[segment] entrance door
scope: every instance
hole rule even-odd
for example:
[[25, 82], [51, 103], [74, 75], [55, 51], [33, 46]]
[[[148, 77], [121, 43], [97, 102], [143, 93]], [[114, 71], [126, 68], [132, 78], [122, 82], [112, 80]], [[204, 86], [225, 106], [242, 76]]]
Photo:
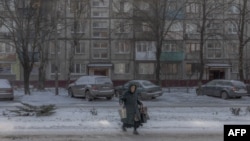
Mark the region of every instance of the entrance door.
[[94, 71], [94, 75], [102, 75], [107, 76], [107, 70], [105, 69], [97, 69], [95, 70]]
[[218, 79], [225, 79], [225, 71], [223, 70], [209, 70], [209, 80]]

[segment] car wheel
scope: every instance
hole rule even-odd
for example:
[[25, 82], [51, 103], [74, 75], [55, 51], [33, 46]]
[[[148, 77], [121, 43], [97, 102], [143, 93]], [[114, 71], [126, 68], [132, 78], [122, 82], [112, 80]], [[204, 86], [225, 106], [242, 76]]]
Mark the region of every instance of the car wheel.
[[222, 92], [221, 94], [221, 98], [224, 99], [228, 99], [228, 95], [227, 92]]
[[85, 99], [88, 101], [92, 101], [93, 100], [90, 94], [90, 91], [86, 91], [85, 94]]
[[111, 100], [112, 98], [112, 96], [108, 97], [106, 97], [107, 100]]
[[70, 87], [70, 89], [68, 89], [68, 94], [70, 97], [74, 97], [73, 91]]

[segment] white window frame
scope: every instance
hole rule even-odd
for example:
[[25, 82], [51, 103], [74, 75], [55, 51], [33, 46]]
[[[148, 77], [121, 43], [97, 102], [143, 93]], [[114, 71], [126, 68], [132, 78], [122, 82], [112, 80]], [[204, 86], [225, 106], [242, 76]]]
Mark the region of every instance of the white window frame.
[[[102, 8], [110, 6], [109, 5], [109, 0], [92, 0], [91, 5], [93, 7]], [[98, 3], [98, 5], [93, 4], [95, 3]]]
[[142, 31], [145, 32], [149, 32], [153, 30], [151, 29], [149, 23], [146, 22], [142, 22]]
[[[85, 54], [86, 53], [86, 49], [85, 42], [82, 41], [81, 40], [75, 48], [75, 54]], [[77, 52], [77, 48], [79, 47], [80, 48], [80, 52]]]
[[[105, 17], [109, 17], [109, 12], [105, 10], [100, 11], [98, 10], [92, 10], [92, 17], [101, 18]], [[95, 15], [96, 14], [98, 15]]]
[[[215, 43], [207, 43], [207, 58], [210, 59], [219, 59], [223, 57], [222, 46], [220, 43], [215, 42]], [[217, 55], [219, 55], [220, 53], [220, 57], [217, 57]], [[209, 44], [213, 45], [211, 46], [209, 46]]]
[[187, 53], [200, 52], [200, 43], [186, 43], [186, 51]]
[[[93, 51], [92, 55], [93, 59], [108, 59], [109, 57], [108, 46], [110, 45], [106, 42], [97, 42], [93, 43], [93, 46], [92, 51]], [[102, 57], [103, 54], [106, 54], [107, 57]], [[100, 57], [95, 57], [95, 55], [97, 55]], [[98, 46], [94, 46], [98, 44], [99, 44]]]
[[115, 63], [114, 66], [114, 73], [117, 74], [128, 74], [129, 72], [129, 63]]
[[162, 47], [162, 52], [176, 52], [177, 50], [177, 44], [173, 43], [164, 43]]
[[136, 42], [136, 52], [154, 52], [155, 50], [155, 42], [147, 41], [138, 41], [140, 42]]
[[[108, 30], [104, 30], [106, 31], [92, 31], [92, 37], [95, 38], [108, 38], [109, 36]], [[98, 34], [98, 36], [95, 35]], [[104, 37], [104, 35], [105, 35], [105, 36]]]
[[92, 28], [95, 29], [107, 29], [108, 27], [108, 21], [93, 21], [92, 24]]
[[130, 43], [125, 41], [121, 42], [118, 42], [116, 46], [115, 47], [115, 53], [118, 54], [129, 54], [130, 52]]
[[187, 3], [186, 8], [186, 13], [189, 13], [192, 14], [190, 13], [195, 14], [199, 13], [200, 5], [197, 3]]
[[[76, 74], [86, 74], [86, 67], [87, 69], [86, 64], [76, 63], [73, 64], [73, 69], [72, 73], [73, 75]], [[80, 72], [75, 71], [77, 70], [77, 66], [78, 68], [79, 66]]]
[[228, 33], [231, 34], [237, 34], [238, 32], [237, 27], [238, 26], [232, 23], [229, 23], [228, 26]]

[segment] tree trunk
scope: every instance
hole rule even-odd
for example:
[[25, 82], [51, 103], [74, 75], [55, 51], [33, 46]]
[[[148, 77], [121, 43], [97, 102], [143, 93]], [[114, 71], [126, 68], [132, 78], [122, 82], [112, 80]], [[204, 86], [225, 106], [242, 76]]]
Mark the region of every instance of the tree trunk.
[[39, 69], [38, 87], [39, 90], [44, 90], [45, 88], [46, 73], [46, 69], [44, 68], [46, 68], [44, 64], [42, 64], [44, 63], [40, 64]]
[[23, 68], [24, 74], [23, 72], [24, 80], [24, 89], [25, 95], [30, 95], [30, 89], [29, 84], [30, 86], [29, 78], [30, 80], [30, 74], [29, 67], [26, 67], [30, 64], [23, 66]]
[[244, 46], [240, 45], [239, 50], [239, 76], [241, 81], [244, 81], [244, 72], [243, 63], [244, 65], [243, 58], [243, 50]]

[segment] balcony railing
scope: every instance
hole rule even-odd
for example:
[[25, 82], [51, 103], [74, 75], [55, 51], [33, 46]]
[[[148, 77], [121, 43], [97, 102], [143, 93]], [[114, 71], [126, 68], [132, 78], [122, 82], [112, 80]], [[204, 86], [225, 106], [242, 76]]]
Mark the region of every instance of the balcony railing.
[[160, 58], [161, 61], [183, 61], [185, 59], [185, 55], [183, 51], [179, 51], [175, 52], [162, 52]]

